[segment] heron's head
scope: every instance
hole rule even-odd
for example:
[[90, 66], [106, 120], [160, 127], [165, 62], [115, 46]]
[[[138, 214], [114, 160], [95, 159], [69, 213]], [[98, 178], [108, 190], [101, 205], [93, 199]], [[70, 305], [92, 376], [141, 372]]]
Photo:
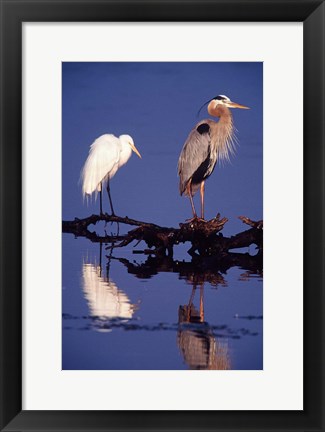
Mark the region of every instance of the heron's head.
[[219, 106], [223, 105], [229, 108], [236, 108], [245, 109], [249, 109], [249, 107], [239, 104], [230, 100], [230, 98], [224, 95], [218, 95], [209, 102], [211, 103], [212, 101], [215, 106], [221, 105]]
[[204, 104], [200, 109], [198, 113], [199, 114], [203, 107], [207, 105], [209, 105], [207, 109], [210, 115], [215, 116], [219, 116], [218, 112], [221, 112], [221, 107], [233, 108], [248, 109], [249, 109], [249, 107], [239, 104], [230, 100], [230, 98], [224, 95], [218, 95], [213, 98]]
[[142, 158], [139, 152], [136, 147], [132, 138], [130, 135], [122, 135], [119, 137], [122, 142], [130, 146], [132, 150], [133, 151], [140, 157], [138, 158]]

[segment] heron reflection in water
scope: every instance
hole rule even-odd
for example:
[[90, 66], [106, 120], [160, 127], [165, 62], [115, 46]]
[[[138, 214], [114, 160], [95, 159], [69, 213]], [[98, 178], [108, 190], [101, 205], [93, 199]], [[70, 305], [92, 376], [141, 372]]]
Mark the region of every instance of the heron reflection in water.
[[179, 329], [178, 331], [177, 342], [185, 362], [190, 369], [203, 370], [227, 370], [231, 369], [230, 359], [228, 349], [228, 344], [227, 340], [223, 341], [216, 339], [211, 328], [208, 323], [204, 321], [204, 283], [200, 283], [200, 290], [199, 311], [193, 304], [197, 286], [194, 282], [189, 302], [187, 305], [179, 306], [178, 317]]
[[109, 275], [109, 261], [104, 277], [102, 270], [101, 260], [102, 252], [102, 244], [100, 244], [100, 255], [99, 264], [87, 262], [84, 262], [82, 266], [82, 284], [83, 292], [88, 304], [90, 316], [94, 318], [94, 328], [99, 331], [109, 331], [110, 329], [105, 329], [105, 320], [119, 319], [124, 321], [132, 318], [137, 308], [137, 304], [132, 304], [125, 292], [118, 288]]

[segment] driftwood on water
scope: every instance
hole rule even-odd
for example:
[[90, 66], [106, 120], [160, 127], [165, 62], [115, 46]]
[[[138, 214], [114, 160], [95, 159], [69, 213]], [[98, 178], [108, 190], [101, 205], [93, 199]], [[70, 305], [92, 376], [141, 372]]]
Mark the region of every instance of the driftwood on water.
[[[76, 219], [72, 221], [63, 221], [62, 226], [63, 232], [67, 233], [71, 233], [78, 237], [85, 237], [94, 242], [105, 242], [114, 244], [114, 247], [122, 247], [127, 245], [134, 241], [139, 242], [144, 241], [149, 248], [136, 253], [154, 254], [158, 256], [173, 256], [173, 250], [174, 246], [180, 243], [190, 242], [192, 246], [188, 251], [190, 255], [199, 255], [203, 257], [212, 256], [221, 256], [228, 253], [229, 250], [246, 247], [255, 244], [261, 252], [262, 251], [263, 241], [263, 221], [254, 221], [241, 215], [240, 219], [251, 228], [230, 237], [225, 237], [220, 233], [228, 219], [226, 218], [221, 218], [219, 214], [214, 218], [208, 221], [197, 219], [187, 222], [179, 224], [179, 228], [162, 227], [155, 224], [139, 221], [125, 217], [121, 217], [114, 215], [102, 214], [104, 215], [93, 215], [83, 219]], [[123, 235], [109, 235], [101, 236], [94, 232], [89, 230], [89, 226], [101, 221], [108, 222], [115, 222], [138, 227]]]

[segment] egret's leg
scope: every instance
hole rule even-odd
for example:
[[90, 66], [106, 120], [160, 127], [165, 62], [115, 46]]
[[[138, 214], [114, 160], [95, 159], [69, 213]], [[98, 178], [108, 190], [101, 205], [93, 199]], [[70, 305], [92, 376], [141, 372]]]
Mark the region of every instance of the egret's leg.
[[193, 200], [192, 194], [191, 181], [189, 181], [186, 188], [187, 190], [188, 195], [190, 199], [193, 215], [194, 218], [197, 218], [197, 216]]
[[103, 213], [102, 208], [102, 183], [100, 183], [100, 189], [99, 193], [100, 197], [100, 215], [104, 214]]
[[201, 199], [201, 217], [204, 221], [204, 199], [205, 187], [205, 183], [206, 182], [202, 181], [200, 189]]
[[112, 255], [114, 246], [112, 247], [111, 247], [106, 266], [106, 278], [109, 282], [110, 277], [109, 276], [111, 260]]
[[110, 184], [108, 179], [107, 184], [107, 191], [109, 199], [111, 210], [111, 214], [115, 216], [115, 212], [114, 211], [111, 197], [110, 192]]
[[99, 259], [99, 277], [103, 276], [102, 275], [102, 247], [103, 243], [101, 241], [100, 243]]

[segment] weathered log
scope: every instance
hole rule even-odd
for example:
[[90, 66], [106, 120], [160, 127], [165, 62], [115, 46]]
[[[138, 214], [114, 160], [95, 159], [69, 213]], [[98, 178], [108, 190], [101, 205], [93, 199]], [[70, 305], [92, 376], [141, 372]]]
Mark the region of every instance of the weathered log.
[[[114, 243], [114, 247], [123, 247], [134, 241], [144, 241], [150, 249], [141, 252], [149, 254], [163, 255], [167, 254], [172, 257], [174, 246], [180, 243], [190, 242], [192, 245], [188, 252], [191, 255], [199, 254], [201, 256], [215, 256], [226, 253], [231, 249], [247, 247], [254, 243], [261, 251], [263, 239], [263, 221], [255, 222], [246, 217], [241, 216], [240, 219], [252, 228], [229, 238], [224, 236], [220, 233], [228, 219], [226, 218], [221, 218], [219, 214], [214, 218], [209, 221], [198, 219], [179, 224], [179, 228], [162, 227], [155, 224], [139, 221], [125, 217], [121, 217], [113, 215], [104, 214], [102, 215], [93, 215], [84, 219], [76, 219], [73, 221], [63, 221], [62, 226], [64, 232], [72, 233], [76, 236], [83, 236], [94, 242], [101, 242]], [[96, 233], [88, 230], [89, 225], [94, 224], [100, 221], [121, 223], [138, 226], [137, 228], [130, 231], [126, 234], [122, 236], [110, 235], [100, 236]], [[121, 242], [116, 244], [117, 240]]]

